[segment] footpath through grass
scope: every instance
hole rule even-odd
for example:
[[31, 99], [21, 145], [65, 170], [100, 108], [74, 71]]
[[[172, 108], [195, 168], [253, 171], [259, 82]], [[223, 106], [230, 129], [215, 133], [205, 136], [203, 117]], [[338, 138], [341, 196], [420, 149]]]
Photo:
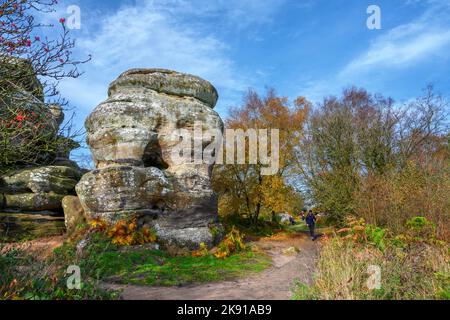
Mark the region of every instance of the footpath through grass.
[[383, 300], [450, 299], [450, 260], [448, 243], [437, 239], [434, 225], [423, 217], [416, 217], [407, 222], [409, 230], [403, 234], [392, 234], [389, 230], [367, 224], [362, 220], [353, 220], [349, 222], [347, 227], [336, 231], [334, 236], [324, 239], [314, 278], [314, 283], [310, 285], [298, 283], [294, 293], [293, 299], [304, 300]]
[[131, 284], [155, 286], [170, 286], [226, 280], [235, 278], [245, 276], [251, 273], [259, 272], [270, 266], [270, 258], [260, 252], [254, 252], [250, 250], [236, 254], [226, 258], [219, 259], [210, 254], [200, 257], [195, 257], [188, 255], [176, 257], [170, 256], [167, 252], [154, 250], [137, 249], [130, 252], [110, 251], [101, 253], [96, 258], [98, 276], [102, 279], [125, 284]]
[[[271, 259], [263, 252], [251, 246], [242, 251], [223, 258], [217, 258], [210, 253], [200, 256], [194, 256], [189, 252], [169, 252], [161, 250], [156, 250], [150, 246], [134, 246], [122, 247], [112, 244], [110, 239], [100, 234], [94, 234], [88, 245], [81, 254], [77, 251], [76, 246], [79, 241], [68, 241], [61, 247], [55, 250], [51, 257], [43, 261], [20, 250], [15, 250], [8, 253], [0, 254], [0, 299], [35, 299], [39, 300], [70, 299], [118, 299], [118, 293], [101, 289], [101, 283], [108, 282], [153, 286], [174, 286], [228, 280], [263, 271], [271, 265]], [[70, 265], [75, 265], [80, 267], [82, 281], [81, 290], [71, 290], [67, 288], [67, 281], [70, 274], [65, 273]]]

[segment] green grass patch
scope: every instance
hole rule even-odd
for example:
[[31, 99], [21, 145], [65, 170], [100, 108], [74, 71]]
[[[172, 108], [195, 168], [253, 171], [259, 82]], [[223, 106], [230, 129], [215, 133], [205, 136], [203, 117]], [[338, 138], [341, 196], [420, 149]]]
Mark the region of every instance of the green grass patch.
[[172, 257], [163, 251], [149, 250], [139, 250], [132, 252], [120, 252], [116, 251], [104, 252], [97, 257], [97, 276], [104, 280], [108, 280], [120, 283], [156, 286], [169, 286], [218, 281], [241, 277], [251, 273], [259, 272], [269, 267], [271, 263], [270, 258], [263, 254], [248, 251], [233, 255], [224, 259], [218, 259], [211, 255], [200, 257], [185, 256], [177, 257]]
[[83, 272], [88, 272], [89, 277], [98, 280], [127, 284], [133, 284], [153, 286], [169, 286], [218, 281], [236, 278], [263, 271], [271, 265], [271, 258], [262, 252], [254, 251], [250, 248], [240, 253], [221, 259], [217, 258], [210, 254], [200, 257], [196, 257], [189, 255], [173, 256], [163, 250], [152, 250], [144, 246], [129, 247], [120, 249], [103, 236], [96, 235], [86, 250], [83, 258], [77, 260], [73, 245], [67, 244], [55, 252], [55, 259], [71, 264], [78, 264]]
[[255, 223], [246, 217], [238, 215], [229, 215], [231, 216], [222, 217], [221, 220], [222, 223], [227, 230], [230, 230], [233, 226], [242, 232], [247, 236], [256, 237], [266, 237], [271, 236], [282, 230], [282, 226], [276, 222], [271, 221], [267, 220], [262, 217]]
[[117, 299], [119, 296], [117, 292], [104, 290], [100, 288], [97, 281], [82, 274], [82, 281], [80, 290], [70, 289], [67, 286], [68, 274], [66, 274], [67, 266], [64, 261], [58, 261], [51, 259], [44, 261], [38, 260], [33, 256], [19, 250], [15, 250], [5, 254], [0, 254], [0, 300], [105, 300]]
[[[294, 233], [305, 232], [309, 233], [309, 229], [304, 221], [300, 221], [302, 222], [296, 222], [296, 224], [294, 225], [285, 226], [284, 229], [285, 231]], [[322, 233], [326, 234], [332, 232], [333, 232], [334, 228], [327, 223], [323, 223], [319, 222], [316, 225], [315, 232], [318, 233]]]

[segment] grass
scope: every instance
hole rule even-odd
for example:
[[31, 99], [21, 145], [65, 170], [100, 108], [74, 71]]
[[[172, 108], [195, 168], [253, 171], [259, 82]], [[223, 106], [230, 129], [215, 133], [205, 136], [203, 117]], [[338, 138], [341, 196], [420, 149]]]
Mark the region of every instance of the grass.
[[102, 290], [99, 286], [97, 281], [87, 277], [83, 279], [81, 290], [71, 290], [67, 288], [67, 277], [66, 273], [67, 267], [66, 261], [58, 261], [51, 259], [44, 261], [39, 260], [34, 257], [19, 250], [15, 250], [4, 254], [0, 254], [0, 300], [83, 300], [88, 299], [93, 300], [114, 299], [118, 298], [118, 292]]
[[[169, 254], [169, 252], [151, 249], [147, 246], [121, 247], [112, 244], [106, 236], [101, 234], [93, 234], [89, 244], [84, 250], [81, 256], [77, 255], [76, 248], [77, 241], [67, 242], [61, 247], [56, 249], [51, 257], [43, 261], [22, 251], [14, 251], [4, 254], [0, 254], [0, 299], [65, 300], [83, 300], [118, 299], [118, 293], [113, 291], [106, 291], [100, 288], [100, 282], [111, 282], [152, 286], [170, 286], [226, 280], [245, 276], [251, 273], [261, 272], [272, 264], [269, 257], [260, 251], [248, 249], [225, 258], [219, 259], [210, 254], [199, 257], [195, 257], [182, 251]], [[68, 276], [66, 270], [69, 265], [76, 265], [80, 267], [82, 284], [81, 290], [68, 290], [67, 285]]]
[[260, 272], [270, 266], [270, 259], [261, 253], [249, 251], [244, 252], [222, 259], [218, 259], [210, 255], [199, 257], [186, 256], [176, 257], [171, 257], [167, 253], [159, 251], [138, 250], [134, 252], [105, 252], [98, 257], [99, 263], [99, 278], [112, 280], [119, 283], [132, 284], [155, 286], [169, 286], [225, 280], [244, 276], [250, 273]]
[[104, 235], [96, 234], [86, 251], [83, 258], [76, 262], [73, 246], [68, 244], [57, 250], [56, 255], [61, 260], [74, 261], [70, 264], [78, 264], [82, 271], [88, 272], [90, 277], [98, 280], [129, 284], [133, 284], [153, 286], [169, 286], [225, 280], [244, 276], [250, 273], [260, 272], [271, 265], [271, 259], [262, 252], [249, 248], [239, 253], [232, 254], [228, 257], [219, 259], [210, 254], [204, 256], [194, 257], [187, 251], [171, 252], [150, 249], [146, 246], [125, 247], [121, 248], [112, 244]]
[[[391, 235], [387, 232], [373, 232], [379, 229], [366, 224], [364, 230], [360, 231], [358, 240], [354, 237], [358, 234], [352, 233], [347, 236], [335, 236], [326, 242], [321, 251], [317, 266], [313, 285], [309, 286], [298, 282], [293, 298], [297, 300], [308, 300], [312, 299], [327, 300], [385, 300], [450, 299], [450, 272], [448, 243], [438, 241], [433, 238], [425, 238], [414, 229], [410, 234], [398, 236]], [[368, 281], [370, 277], [369, 272], [374, 265], [381, 271], [379, 286], [369, 290]], [[383, 237], [380, 241], [379, 237]]]

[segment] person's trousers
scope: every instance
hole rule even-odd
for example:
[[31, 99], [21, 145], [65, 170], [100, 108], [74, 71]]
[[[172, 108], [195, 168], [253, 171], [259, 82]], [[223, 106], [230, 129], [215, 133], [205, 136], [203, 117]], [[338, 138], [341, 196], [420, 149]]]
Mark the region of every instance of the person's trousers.
[[314, 228], [315, 230], [315, 225], [310, 225], [308, 226], [309, 228], [310, 234], [312, 238], [315, 238], [315, 232]]

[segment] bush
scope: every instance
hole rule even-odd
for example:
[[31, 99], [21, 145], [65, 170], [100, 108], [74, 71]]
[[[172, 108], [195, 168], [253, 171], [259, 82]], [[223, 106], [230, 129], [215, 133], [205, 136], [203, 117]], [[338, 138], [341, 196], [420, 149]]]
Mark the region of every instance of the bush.
[[234, 253], [238, 253], [242, 251], [246, 248], [245, 244], [243, 240], [243, 234], [241, 234], [239, 230], [233, 227], [231, 231], [229, 232], [218, 246], [217, 251], [214, 255], [217, 258], [224, 258], [229, 256]]
[[450, 171], [442, 167], [434, 168], [423, 168], [411, 162], [401, 172], [393, 172], [380, 176], [370, 176], [364, 179], [360, 189], [355, 194], [355, 213], [370, 223], [380, 226], [387, 226], [395, 233], [404, 233], [410, 226], [406, 222], [417, 216], [425, 218], [436, 226], [437, 237], [446, 240], [450, 239], [449, 227], [450, 223], [450, 201], [448, 195], [450, 191]]
[[[370, 225], [365, 225], [363, 234], [360, 230], [361, 225], [340, 229], [339, 235], [326, 242], [320, 254], [313, 285], [298, 284], [294, 294], [294, 299], [339, 299], [348, 300], [371, 299], [377, 300], [386, 299], [398, 300], [425, 299], [449, 299], [450, 270], [448, 246], [444, 243], [434, 241], [433, 236], [426, 239], [408, 235], [389, 236], [389, 231]], [[380, 287], [375, 289], [369, 289], [368, 283], [372, 266], [379, 267], [381, 272]], [[422, 231], [425, 226], [429, 226], [429, 222], [421, 217], [416, 217], [407, 224]]]
[[130, 221], [122, 220], [117, 221], [115, 224], [111, 224], [99, 218], [90, 221], [90, 224], [93, 231], [104, 233], [106, 235], [110, 238], [112, 243], [121, 246], [140, 245], [148, 243], [152, 243], [156, 241], [157, 237], [155, 232], [147, 226], [145, 226], [139, 229], [137, 227], [137, 223], [136, 218]]

